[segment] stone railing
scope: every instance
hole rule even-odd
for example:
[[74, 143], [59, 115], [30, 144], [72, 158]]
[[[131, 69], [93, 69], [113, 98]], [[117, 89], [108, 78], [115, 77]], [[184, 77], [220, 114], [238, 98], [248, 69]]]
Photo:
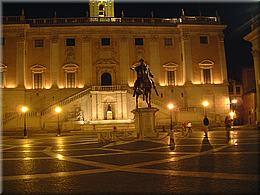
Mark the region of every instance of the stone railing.
[[124, 24], [131, 25], [167, 25], [188, 24], [214, 24], [219, 23], [218, 17], [193, 16], [183, 16], [180, 18], [130, 18], [122, 17], [124, 18], [106, 17], [86, 17], [64, 18], [39, 18], [35, 19], [31, 18], [25, 18], [25, 16], [4, 16], [2, 19], [3, 24], [28, 24], [32, 26], [49, 26], [53, 25], [57, 26], [62, 25], [89, 25], [94, 24], [92, 25], [108, 23], [116, 25]]
[[126, 90], [129, 88], [125, 85], [112, 85], [110, 86], [92, 86], [91, 90], [94, 91], [111, 91], [122, 90]]

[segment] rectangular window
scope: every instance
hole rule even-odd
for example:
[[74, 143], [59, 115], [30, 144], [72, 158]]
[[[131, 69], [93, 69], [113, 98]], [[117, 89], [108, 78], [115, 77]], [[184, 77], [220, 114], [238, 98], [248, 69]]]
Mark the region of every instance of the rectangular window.
[[164, 45], [167, 46], [172, 46], [173, 44], [172, 38], [165, 38], [164, 41]]
[[73, 38], [67, 38], [66, 41], [66, 46], [75, 46], [75, 39]]
[[44, 47], [44, 40], [40, 39], [36, 40], [35, 41], [35, 48], [40, 48]]
[[110, 38], [102, 38], [101, 41], [101, 45], [104, 46], [109, 46], [110, 44]]
[[139, 45], [137, 46], [143, 45], [143, 38], [135, 38], [135, 45]]
[[168, 85], [175, 85], [175, 71], [167, 71], [167, 79]]
[[210, 69], [203, 69], [203, 76], [204, 84], [210, 84], [211, 82], [211, 74]]
[[41, 89], [42, 87], [42, 73], [34, 73], [33, 77], [34, 75], [34, 89]]
[[200, 36], [200, 43], [203, 44], [208, 44], [208, 36]]
[[240, 87], [236, 87], [236, 94], [240, 94], [241, 90], [240, 91]]
[[5, 45], [5, 37], [2, 37], [0, 41], [2, 42], [0, 43], [2, 47], [3, 46]]
[[4, 88], [4, 72], [0, 72], [0, 88]]
[[75, 88], [75, 73], [74, 72], [72, 73], [67, 73], [67, 88]]
[[234, 90], [233, 89], [233, 85], [229, 85], [228, 89], [229, 87], [229, 93], [233, 94]]

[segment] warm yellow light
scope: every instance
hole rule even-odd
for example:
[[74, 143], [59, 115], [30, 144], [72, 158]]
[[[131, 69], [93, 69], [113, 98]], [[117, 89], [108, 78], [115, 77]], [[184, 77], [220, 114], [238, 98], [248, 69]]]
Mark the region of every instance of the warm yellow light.
[[57, 106], [56, 108], [55, 106], [55, 111], [56, 113], [60, 113], [62, 111], [61, 107]]
[[174, 104], [173, 103], [169, 103], [167, 106], [169, 110], [172, 110], [174, 108]]
[[229, 114], [232, 120], [234, 118], [235, 114], [235, 112], [231, 111]]
[[236, 104], [238, 102], [237, 99], [232, 99], [231, 102], [232, 104]]
[[206, 107], [209, 105], [209, 102], [205, 100], [205, 101], [202, 102], [202, 104], [205, 108]]
[[29, 110], [28, 107], [24, 106], [21, 107], [21, 112], [25, 113]]

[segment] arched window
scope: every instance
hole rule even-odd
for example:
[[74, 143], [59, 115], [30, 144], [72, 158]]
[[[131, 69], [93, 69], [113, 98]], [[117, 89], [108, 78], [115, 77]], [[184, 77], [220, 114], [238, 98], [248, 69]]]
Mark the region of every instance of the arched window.
[[112, 78], [110, 73], [103, 73], [101, 76], [101, 85], [104, 86], [112, 85]]

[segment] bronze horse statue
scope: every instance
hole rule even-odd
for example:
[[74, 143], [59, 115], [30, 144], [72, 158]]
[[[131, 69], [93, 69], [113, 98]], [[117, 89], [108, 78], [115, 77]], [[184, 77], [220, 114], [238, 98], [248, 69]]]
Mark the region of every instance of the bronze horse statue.
[[158, 94], [155, 84], [153, 80], [153, 75], [150, 70], [149, 66], [146, 64], [145, 64], [143, 59], [142, 59], [138, 62], [140, 63], [136, 66], [131, 68], [131, 69], [136, 71], [137, 75], [137, 78], [134, 85], [134, 90], [133, 97], [136, 97], [136, 108], [138, 108], [138, 99], [140, 95], [143, 95], [143, 101], [145, 100], [148, 106], [148, 108], [151, 108], [151, 90], [153, 87], [156, 93], [158, 97]]

